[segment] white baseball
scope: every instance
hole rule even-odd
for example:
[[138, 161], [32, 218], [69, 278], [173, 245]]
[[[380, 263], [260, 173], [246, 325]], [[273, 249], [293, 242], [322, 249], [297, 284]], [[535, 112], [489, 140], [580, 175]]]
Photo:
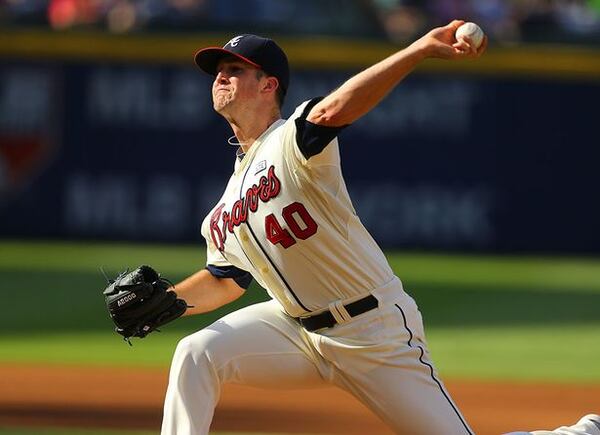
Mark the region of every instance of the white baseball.
[[476, 24], [472, 22], [467, 22], [462, 25], [456, 30], [455, 35], [456, 39], [460, 40], [468, 36], [476, 48], [479, 48], [483, 42], [484, 34], [483, 30]]

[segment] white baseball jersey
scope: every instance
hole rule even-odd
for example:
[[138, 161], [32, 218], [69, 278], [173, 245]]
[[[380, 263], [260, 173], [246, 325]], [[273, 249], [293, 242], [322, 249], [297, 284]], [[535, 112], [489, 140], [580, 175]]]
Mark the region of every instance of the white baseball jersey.
[[358, 298], [392, 280], [393, 273], [383, 253], [358, 218], [349, 197], [341, 172], [338, 143], [336, 138], [318, 154], [306, 159], [297, 145], [295, 120], [301, 115], [308, 101], [297, 108], [289, 120], [277, 120], [258, 138], [241, 161], [236, 160], [235, 169], [221, 198], [202, 223], [202, 233], [207, 242], [207, 263], [216, 266], [234, 266], [249, 272], [268, 293], [282, 305], [287, 313], [295, 317], [326, 308], [332, 301]]
[[[271, 125], [238, 162], [221, 199], [203, 222], [202, 231], [208, 246], [208, 269], [215, 275], [248, 271], [275, 299], [248, 306], [228, 314], [209, 326], [181, 340], [174, 353], [165, 401], [161, 435], [208, 434], [222, 384], [237, 383], [265, 388], [285, 388], [337, 386], [352, 394], [376, 414], [396, 433], [415, 434], [473, 435], [471, 431], [441, 382], [429, 357], [420, 313], [414, 300], [404, 292], [381, 251], [356, 216], [342, 178], [337, 140], [328, 141], [339, 129], [316, 128], [302, 119], [307, 109], [307, 102], [298, 108], [289, 120], [280, 120]], [[311, 331], [292, 318], [329, 308], [336, 325]], [[377, 307], [353, 316], [346, 310], [346, 304], [367, 296], [377, 299]], [[297, 143], [298, 131], [302, 147]]]

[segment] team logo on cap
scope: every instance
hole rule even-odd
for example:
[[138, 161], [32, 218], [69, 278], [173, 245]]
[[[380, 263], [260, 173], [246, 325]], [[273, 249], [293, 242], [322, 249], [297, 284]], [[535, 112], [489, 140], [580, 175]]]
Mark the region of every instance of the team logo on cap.
[[237, 36], [231, 39], [225, 46], [229, 45], [232, 47], [236, 47], [241, 39], [243, 38], [243, 35], [239, 36]]

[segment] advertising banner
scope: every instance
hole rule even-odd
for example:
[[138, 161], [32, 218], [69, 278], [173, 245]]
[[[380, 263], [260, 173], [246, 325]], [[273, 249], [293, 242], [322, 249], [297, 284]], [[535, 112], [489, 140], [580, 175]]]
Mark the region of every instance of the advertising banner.
[[[600, 99], [600, 81], [446, 75], [431, 73], [413, 73], [377, 107], [339, 135], [343, 169], [358, 214], [378, 242], [385, 247], [504, 252], [600, 252], [600, 209], [597, 198], [600, 184], [597, 103]], [[210, 94], [211, 80], [191, 66], [79, 62], [67, 63], [14, 61], [0, 65], [0, 236], [5, 237], [36, 237], [82, 239], [114, 239], [182, 242], [200, 240], [199, 223], [221, 194], [233, 168], [235, 149], [226, 142], [232, 133], [226, 122], [213, 112]], [[301, 101], [330, 92], [356, 71], [308, 70], [294, 70], [283, 114], [288, 116]]]

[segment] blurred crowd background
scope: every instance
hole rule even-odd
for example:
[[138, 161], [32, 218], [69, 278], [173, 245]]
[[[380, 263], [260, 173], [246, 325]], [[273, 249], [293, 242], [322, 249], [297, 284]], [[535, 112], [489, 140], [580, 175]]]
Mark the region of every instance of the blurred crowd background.
[[387, 248], [506, 252], [543, 252], [600, 253], [600, 203], [594, 200], [600, 180], [596, 100], [600, 99], [600, 0], [0, 0], [0, 233], [0, 237], [89, 239], [174, 242], [199, 242], [198, 224], [214, 205], [222, 189], [223, 174], [229, 174], [232, 148], [224, 145], [232, 131], [212, 110], [210, 99], [211, 78], [196, 70], [191, 57], [199, 47], [223, 43], [238, 33], [254, 33], [275, 38], [287, 51], [292, 67], [292, 83], [282, 110], [286, 118], [302, 101], [328, 93], [354, 73], [433, 28], [459, 18], [479, 23], [491, 40], [490, 50], [480, 61], [459, 63], [432, 62], [424, 64], [370, 113], [342, 134], [344, 169], [357, 213], [378, 242]]
[[483, 27], [492, 41], [498, 44], [513, 44], [521, 42], [544, 42], [598, 44], [600, 40], [600, 0], [365, 0], [354, 2], [343, 0], [306, 0], [299, 2], [292, 0], [0, 0], [0, 26], [35, 26], [48, 27], [59, 30], [94, 28], [117, 33], [155, 31], [220, 31], [242, 25], [250, 31], [257, 29], [265, 31], [313, 35], [353, 35], [359, 37], [387, 38], [394, 42], [406, 42], [430, 28], [458, 17], [477, 22]]

